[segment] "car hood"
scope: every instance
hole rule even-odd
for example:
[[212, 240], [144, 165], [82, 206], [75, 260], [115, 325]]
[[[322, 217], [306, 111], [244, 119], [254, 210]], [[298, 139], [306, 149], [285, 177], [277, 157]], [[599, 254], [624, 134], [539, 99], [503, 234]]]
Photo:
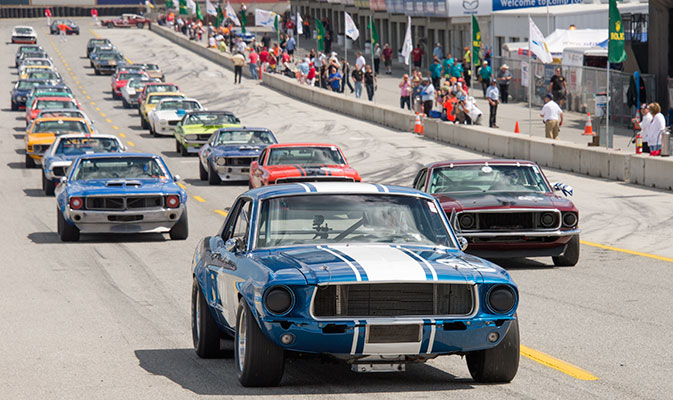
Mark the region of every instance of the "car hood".
[[121, 195], [132, 194], [155, 194], [159, 193], [166, 194], [176, 194], [180, 192], [179, 187], [173, 182], [167, 179], [128, 179], [116, 178], [114, 179], [95, 179], [83, 181], [72, 181], [68, 182], [68, 191], [70, 195], [78, 195], [82, 196], [93, 195], [108, 195], [117, 194]]
[[296, 175], [301, 176], [335, 176], [339, 177], [344, 176], [352, 176], [356, 174], [355, 170], [349, 167], [336, 165], [312, 166], [290, 165], [274, 165], [270, 166], [264, 166], [265, 170], [271, 175], [288, 176], [292, 176]]
[[215, 156], [240, 157], [254, 157], [259, 155], [262, 149], [267, 146], [249, 145], [221, 145], [212, 148], [212, 154]]
[[277, 274], [281, 268], [296, 268], [303, 274], [309, 284], [326, 284], [338, 282], [409, 282], [444, 281], [480, 283], [487, 281], [510, 280], [509, 275], [505, 270], [489, 262], [454, 249], [412, 245], [396, 245], [370, 244], [350, 245], [338, 245], [310, 246], [272, 250], [268, 255], [259, 257], [259, 261]]
[[240, 127], [242, 125], [236, 124], [212, 125], [207, 125], [196, 124], [192, 125], [182, 125], [182, 129], [185, 134], [196, 134], [211, 133], [219, 129], [224, 128], [236, 127]]
[[13, 94], [14, 96], [25, 95], [29, 94], [30, 90], [22, 89], [13, 89]]
[[472, 192], [470, 193], [449, 193], [435, 194], [442, 205], [443, 209], [449, 214], [454, 209], [458, 211], [477, 209], [512, 208], [574, 208], [573, 203], [569, 200], [550, 193], [522, 192], [482, 192], [478, 193]]
[[177, 120], [182, 119], [183, 115], [178, 116], [177, 111], [178, 110], [156, 110], [156, 107], [153, 112], [157, 118], [162, 119], [173, 120]]

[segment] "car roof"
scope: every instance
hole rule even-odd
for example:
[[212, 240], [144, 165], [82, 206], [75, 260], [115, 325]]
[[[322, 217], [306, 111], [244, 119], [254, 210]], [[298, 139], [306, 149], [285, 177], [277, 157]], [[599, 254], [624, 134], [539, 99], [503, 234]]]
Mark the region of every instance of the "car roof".
[[482, 165], [487, 163], [490, 164], [510, 164], [538, 165], [536, 163], [528, 160], [508, 159], [475, 159], [471, 160], [458, 160], [446, 161], [430, 163], [425, 166], [428, 168], [449, 167], [453, 165]]
[[63, 121], [78, 121], [82, 122], [87, 123], [87, 122], [85, 118], [75, 117], [44, 117], [35, 120], [35, 123], [40, 122], [50, 122], [62, 120]]
[[81, 159], [100, 158], [112, 158], [110, 157], [119, 158], [128, 158], [132, 157], [145, 158], [151, 157], [152, 158], [157, 158], [162, 159], [159, 155], [151, 153], [122, 152], [118, 153], [97, 153], [86, 155], [79, 156]]
[[30, 29], [34, 30], [35, 29], [31, 26], [14, 26], [13, 30], [14, 29], [23, 28]]
[[218, 132], [223, 132], [234, 131], [238, 132], [243, 131], [265, 131], [273, 133], [270, 129], [266, 128], [249, 127], [245, 126], [235, 127], [228, 126], [230, 127], [226, 127], [218, 129]]
[[115, 139], [119, 142], [121, 143], [121, 140], [114, 135], [106, 134], [66, 134], [62, 135], [58, 135], [57, 140], [67, 139], [78, 138], [96, 138]]
[[186, 114], [190, 115], [199, 114], [219, 114], [234, 115], [233, 112], [228, 111], [214, 110], [196, 110], [192, 111], [188, 111]]
[[265, 186], [260, 188], [250, 190], [244, 194], [254, 200], [261, 200], [274, 197], [293, 195], [334, 194], [382, 194], [405, 195], [412, 195], [432, 200], [433, 196], [412, 188], [377, 184], [346, 182], [307, 182], [305, 183], [297, 183]]
[[71, 101], [76, 100], [72, 97], [56, 96], [39, 96], [38, 95], [37, 100], [54, 100]]
[[339, 146], [333, 144], [319, 143], [282, 143], [280, 144], [274, 144], [267, 147], [269, 149], [277, 148], [290, 147], [334, 147], [339, 148]]
[[[86, 114], [83, 110], [77, 109], [44, 109], [40, 110], [40, 115], [44, 113], [57, 113], [61, 112], [78, 113], [83, 115], [87, 115]], [[65, 118], [70, 118], [68, 117], [62, 117]]]
[[[192, 98], [182, 97], [184, 98], [176, 99], [165, 99], [161, 100], [158, 104], [165, 102], [176, 101], [176, 100], [185, 101], [191, 101], [196, 102], [200, 104], [200, 103], [197, 99], [193, 98]], [[167, 92], [170, 93], [180, 93], [178, 92]], [[167, 93], [165, 92], [157, 92], [160, 93]]]
[[177, 97], [181, 95], [184, 99], [187, 96], [180, 92], [153, 92], [148, 94], [148, 98], [151, 97], [174, 96]]

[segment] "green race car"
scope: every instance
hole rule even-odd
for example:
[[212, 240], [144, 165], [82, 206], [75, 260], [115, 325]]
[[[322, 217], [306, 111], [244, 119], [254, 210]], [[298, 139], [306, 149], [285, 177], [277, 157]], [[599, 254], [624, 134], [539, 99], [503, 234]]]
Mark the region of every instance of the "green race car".
[[206, 143], [212, 134], [220, 128], [241, 127], [240, 121], [233, 113], [225, 111], [212, 111], [200, 110], [185, 113], [184, 117], [180, 120], [175, 128], [174, 133], [176, 141], [176, 151], [183, 156], [198, 153], [202, 145]]

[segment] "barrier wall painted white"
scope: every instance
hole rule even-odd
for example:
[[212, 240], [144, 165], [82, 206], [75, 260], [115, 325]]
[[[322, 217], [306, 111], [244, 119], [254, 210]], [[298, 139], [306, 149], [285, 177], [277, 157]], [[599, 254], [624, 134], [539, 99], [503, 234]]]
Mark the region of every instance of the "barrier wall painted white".
[[[562, 141], [531, 137], [479, 126], [457, 125], [436, 120], [425, 119], [424, 124], [425, 138], [470, 149], [498, 157], [531, 160], [541, 165], [566, 171], [664, 189], [673, 191], [673, 159], [643, 155], [628, 154], [621, 151], [593, 147]], [[264, 74], [262, 84], [296, 99], [345, 115], [403, 131], [412, 131], [416, 117], [397, 108], [372, 103], [364, 100], [352, 99], [324, 90], [299, 84], [296, 80], [276, 74]], [[220, 65], [233, 69], [230, 56], [208, 48], [166, 28], [152, 25], [151, 29], [158, 34]], [[244, 75], [250, 77], [249, 70], [244, 67]]]

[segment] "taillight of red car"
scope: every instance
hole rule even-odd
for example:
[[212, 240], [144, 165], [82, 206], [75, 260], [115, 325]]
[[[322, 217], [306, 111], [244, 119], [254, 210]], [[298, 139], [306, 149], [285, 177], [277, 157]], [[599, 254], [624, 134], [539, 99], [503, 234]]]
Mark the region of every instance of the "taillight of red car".
[[69, 201], [70, 208], [74, 210], [79, 210], [83, 208], [84, 206], [84, 199], [81, 197], [71, 197]]
[[179, 196], [175, 195], [170, 195], [166, 197], [166, 207], [169, 208], [178, 208], [180, 205], [180, 200]]

